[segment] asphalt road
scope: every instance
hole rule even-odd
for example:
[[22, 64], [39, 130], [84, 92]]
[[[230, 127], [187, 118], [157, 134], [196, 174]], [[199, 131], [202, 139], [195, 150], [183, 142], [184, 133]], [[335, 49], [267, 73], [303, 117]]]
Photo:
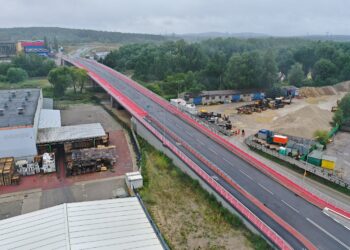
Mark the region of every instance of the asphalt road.
[[[103, 78], [149, 113], [149, 115], [160, 122], [182, 139], [186, 141], [190, 146], [199, 152], [215, 165], [222, 170], [244, 189], [258, 199], [276, 214], [297, 230], [307, 238], [319, 249], [350, 249], [350, 231], [343, 226], [324, 214], [321, 210], [282, 186], [278, 183], [232, 153], [176, 116], [172, 114], [147, 97], [143, 95], [124, 82], [118, 79], [103, 68], [83, 59], [75, 59]], [[223, 180], [219, 178], [216, 180], [258, 216], [262, 220], [296, 249], [300, 249], [304, 247], [292, 236], [241, 195]], [[185, 153], [206, 171], [211, 175], [215, 175], [208, 168], [183, 148], [179, 146], [181, 150]]]

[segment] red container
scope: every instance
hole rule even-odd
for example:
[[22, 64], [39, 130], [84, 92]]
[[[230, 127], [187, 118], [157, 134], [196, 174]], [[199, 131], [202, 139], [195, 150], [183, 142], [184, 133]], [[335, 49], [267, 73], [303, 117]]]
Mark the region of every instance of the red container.
[[279, 135], [274, 135], [273, 138], [273, 142], [277, 144], [282, 144], [284, 145], [288, 143], [288, 138], [287, 136]]

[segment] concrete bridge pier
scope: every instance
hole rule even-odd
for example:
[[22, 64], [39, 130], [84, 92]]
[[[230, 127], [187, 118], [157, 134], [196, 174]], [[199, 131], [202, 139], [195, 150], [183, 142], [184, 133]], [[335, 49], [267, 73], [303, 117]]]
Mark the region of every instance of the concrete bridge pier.
[[121, 104], [116, 101], [113, 96], [110, 96], [110, 103], [112, 108], [115, 108], [119, 110], [123, 110], [124, 108]]

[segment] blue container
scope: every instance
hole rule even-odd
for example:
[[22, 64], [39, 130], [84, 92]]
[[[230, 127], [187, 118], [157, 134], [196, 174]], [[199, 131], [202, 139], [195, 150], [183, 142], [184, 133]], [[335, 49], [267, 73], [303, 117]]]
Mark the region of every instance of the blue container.
[[239, 102], [241, 99], [241, 95], [239, 94], [234, 94], [236, 95], [232, 95], [232, 102]]
[[253, 93], [252, 95], [252, 99], [253, 101], [258, 100], [262, 100], [263, 98], [261, 93]]
[[197, 105], [201, 105], [202, 103], [202, 97], [200, 96], [198, 97], [193, 98], [193, 104]]

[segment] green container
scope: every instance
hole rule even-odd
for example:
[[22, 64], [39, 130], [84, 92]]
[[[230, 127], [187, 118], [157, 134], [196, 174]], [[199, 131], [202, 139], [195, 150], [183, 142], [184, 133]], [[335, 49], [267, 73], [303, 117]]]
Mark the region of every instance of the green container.
[[307, 162], [316, 166], [321, 166], [322, 161], [322, 157], [323, 153], [322, 151], [315, 150], [311, 152], [307, 157]]
[[279, 154], [284, 155], [288, 154], [287, 153], [286, 148], [282, 147], [280, 147], [279, 150]]
[[266, 143], [272, 144], [273, 142], [273, 137], [267, 137], [266, 141], [268, 142]]

